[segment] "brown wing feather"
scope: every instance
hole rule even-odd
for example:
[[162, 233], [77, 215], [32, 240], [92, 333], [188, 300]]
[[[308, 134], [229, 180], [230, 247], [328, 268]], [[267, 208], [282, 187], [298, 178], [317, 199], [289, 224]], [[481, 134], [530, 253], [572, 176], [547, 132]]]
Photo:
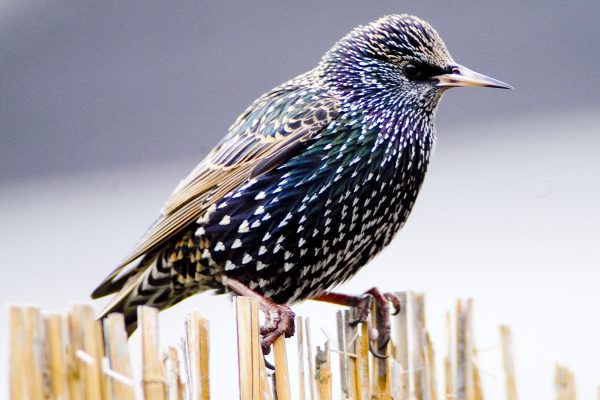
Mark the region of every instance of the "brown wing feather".
[[[155, 249], [178, 232], [203, 215], [219, 199], [253, 177], [264, 173], [289, 159], [300, 150], [309, 139], [319, 132], [338, 116], [339, 104], [337, 100], [311, 88], [315, 77], [305, 74], [261, 97], [244, 113], [238, 119], [230, 129], [228, 134], [188, 176], [176, 188], [163, 207], [161, 216], [142, 238], [136, 247], [124, 260], [98, 287], [93, 293], [99, 297], [120, 289], [114, 286], [115, 281], [124, 282], [124, 276], [134, 273], [138, 268], [126, 268], [135, 260]], [[306, 87], [306, 93], [298, 89], [302, 86]]]

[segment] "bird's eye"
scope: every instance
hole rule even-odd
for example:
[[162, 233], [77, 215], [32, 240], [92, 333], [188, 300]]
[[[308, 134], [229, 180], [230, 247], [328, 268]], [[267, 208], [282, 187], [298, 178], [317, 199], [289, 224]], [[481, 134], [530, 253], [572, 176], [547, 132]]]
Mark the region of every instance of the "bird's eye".
[[404, 73], [408, 78], [413, 79], [420, 77], [422, 73], [421, 68], [417, 65], [413, 63], [407, 63], [404, 67]]

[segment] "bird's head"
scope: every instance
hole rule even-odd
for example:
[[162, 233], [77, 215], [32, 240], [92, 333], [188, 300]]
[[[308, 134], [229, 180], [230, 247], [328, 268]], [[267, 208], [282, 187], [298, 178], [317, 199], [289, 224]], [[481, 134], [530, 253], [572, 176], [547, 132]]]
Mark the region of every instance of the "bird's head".
[[416, 17], [408, 15], [390, 15], [364, 26], [360, 26], [354, 29], [337, 43], [323, 58], [320, 65], [323, 79], [327, 86], [351, 104], [361, 107], [389, 108], [395, 106], [418, 106], [418, 110], [433, 113], [443, 92], [449, 87], [481, 87], [512, 88], [507, 84], [470, 70], [454, 61], [438, 33], [426, 22]]

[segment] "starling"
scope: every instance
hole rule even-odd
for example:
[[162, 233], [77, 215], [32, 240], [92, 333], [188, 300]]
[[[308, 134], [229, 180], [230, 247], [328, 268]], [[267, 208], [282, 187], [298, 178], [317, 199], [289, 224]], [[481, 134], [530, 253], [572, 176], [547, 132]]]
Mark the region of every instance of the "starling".
[[137, 327], [136, 306], [147, 304], [163, 310], [196, 293], [212, 290], [222, 293], [229, 292], [256, 298], [266, 315], [266, 325], [260, 328], [265, 352], [276, 337], [293, 335], [293, 314], [288, 306], [308, 298], [359, 307], [365, 315], [373, 299], [389, 320], [389, 301], [398, 306], [395, 298], [372, 289], [363, 297], [332, 293], [328, 290], [349, 279], [388, 244], [405, 223], [420, 190], [435, 141], [434, 115], [442, 94], [450, 87], [467, 86], [505, 88], [510, 86], [465, 68], [453, 60], [437, 32], [425, 21], [410, 15], [391, 15], [354, 29], [334, 45], [323, 57], [317, 67], [277, 87], [256, 100], [232, 125], [223, 139], [176, 188], [167, 201], [160, 216], [129, 255], [92, 293], [93, 299], [117, 293], [100, 317], [112, 312], [123, 312], [129, 334]]

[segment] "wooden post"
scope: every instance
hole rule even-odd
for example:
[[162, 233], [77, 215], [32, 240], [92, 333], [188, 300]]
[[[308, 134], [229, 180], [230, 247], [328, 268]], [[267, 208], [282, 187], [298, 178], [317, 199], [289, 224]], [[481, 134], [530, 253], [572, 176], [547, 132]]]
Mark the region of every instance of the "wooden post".
[[349, 363], [348, 348], [346, 334], [346, 321], [344, 317], [344, 311], [338, 310], [336, 313], [338, 347], [339, 354], [338, 352], [341, 392], [342, 399], [351, 399], [350, 386], [350, 378]]
[[275, 376], [277, 400], [291, 400], [291, 393], [289, 379], [289, 375], [286, 348], [285, 337], [282, 335], [277, 338], [273, 344], [274, 357], [275, 361]]
[[513, 346], [512, 333], [509, 327], [502, 325], [500, 328], [501, 350], [502, 352], [503, 366], [505, 378], [506, 396], [506, 400], [518, 400], [516, 385], [516, 378], [513, 351]]
[[237, 296], [234, 298], [235, 304], [237, 330], [239, 379], [240, 397], [241, 400], [256, 400], [260, 399], [260, 390], [261, 386], [259, 373], [262, 360], [259, 342], [258, 313], [258, 306], [256, 301], [242, 296]]
[[142, 378], [144, 395], [146, 400], [161, 400], [166, 399], [166, 382], [163, 365], [160, 358], [159, 346], [158, 323], [158, 310], [154, 308], [146, 306], [140, 306], [138, 309], [138, 321], [140, 330], [142, 346]]
[[46, 348], [45, 355], [48, 365], [49, 397], [53, 399], [67, 399], [68, 395], [66, 357], [65, 348], [64, 327], [64, 317], [59, 314], [54, 313], [44, 315], [45, 342]]
[[316, 370], [313, 355], [312, 348], [312, 344], [310, 324], [310, 320], [307, 316], [304, 320], [305, 333], [307, 350], [306, 354], [307, 358], [307, 367], [309, 371], [309, 376], [308, 383], [310, 391], [310, 400], [316, 400], [316, 392], [314, 374]]
[[360, 380], [360, 363], [359, 359], [360, 345], [360, 339], [359, 326], [350, 323], [357, 317], [355, 308], [350, 310], [344, 310], [343, 319], [345, 332], [344, 336], [346, 341], [345, 354], [347, 357], [349, 384], [349, 398], [358, 400], [362, 399]]
[[127, 340], [127, 336], [123, 314], [113, 313], [103, 320], [103, 326], [105, 345], [109, 361], [110, 370], [115, 374], [110, 374], [111, 380], [110, 379], [111, 393], [112, 397], [118, 399], [131, 400], [135, 400], [135, 394], [133, 376]]
[[438, 400], [438, 387], [436, 366], [435, 357], [435, 350], [429, 334], [428, 332], [425, 332], [426, 351], [427, 359], [428, 378], [428, 382], [429, 392], [431, 400]]
[[26, 338], [23, 318], [22, 313], [20, 308], [16, 306], [10, 306], [8, 312], [9, 316], [10, 336], [9, 340], [10, 362], [9, 370], [10, 372], [10, 395], [12, 400], [22, 400], [27, 399], [25, 359], [24, 361], [26, 342]]
[[455, 383], [456, 376], [455, 375], [456, 369], [455, 362], [455, 342], [453, 341], [451, 317], [449, 312], [446, 313], [445, 330], [445, 345], [444, 368], [444, 384], [445, 382], [443, 399], [452, 398], [450, 399], [456, 398]]
[[470, 299], [463, 304], [460, 300], [457, 303], [456, 314], [457, 326], [456, 330], [457, 340], [457, 385], [456, 387], [458, 400], [473, 400], [475, 397], [473, 377], [472, 358], [473, 351], [471, 334], [472, 312], [472, 300]]
[[407, 292], [398, 292], [394, 294], [399, 297], [401, 305], [400, 313], [393, 317], [393, 321], [395, 328], [395, 338], [394, 342], [395, 358], [401, 366], [401, 369], [399, 395], [401, 400], [408, 399], [410, 390], [410, 384], [409, 380], [410, 376], [409, 365], [409, 350], [408, 341], [409, 331], [408, 322], [409, 296]]
[[70, 309], [69, 316], [72, 349], [73, 355], [76, 359], [74, 365], [79, 370], [80, 378], [80, 385], [79, 389], [84, 399], [94, 400], [108, 398], [105, 376], [102, 371], [102, 366], [103, 350], [101, 345], [100, 328], [94, 316], [94, 310], [90, 305], [82, 304], [73, 304]]
[[414, 381], [414, 395], [416, 400], [430, 400], [428, 371], [427, 366], [427, 354], [425, 334], [425, 307], [423, 294], [412, 294], [411, 298], [411, 306], [412, 338], [413, 340], [411, 352], [412, 364], [412, 374]]
[[332, 399], [332, 385], [331, 374], [330, 357], [329, 344], [327, 341], [324, 346], [324, 350], [322, 350], [318, 346], [315, 358], [315, 377], [318, 395], [319, 400], [328, 400]]
[[575, 378], [573, 373], [567, 368], [562, 365], [556, 364], [555, 381], [555, 400], [576, 400]]
[[190, 373], [192, 381], [190, 389], [193, 400], [210, 400], [209, 371], [209, 321], [202, 317], [196, 312], [194, 312], [186, 317], [186, 348], [189, 356], [190, 364]]
[[296, 333], [295, 333], [297, 342], [298, 362], [298, 370], [299, 392], [299, 400], [306, 400], [306, 393], [305, 384], [306, 380], [305, 375], [305, 365], [304, 342], [304, 326], [302, 317], [298, 316], [295, 323]]
[[360, 334], [358, 338], [358, 346], [356, 352], [358, 356], [358, 371], [357, 382], [358, 386], [357, 391], [357, 399], [366, 400], [371, 400], [371, 386], [369, 364], [369, 359], [370, 355], [369, 350], [369, 337], [368, 326], [365, 322], [360, 325]]
[[172, 346], [168, 347], [163, 356], [163, 362], [165, 371], [166, 383], [168, 394], [167, 398], [170, 400], [183, 400], [185, 393], [185, 386], [181, 379], [180, 373], [180, 365], [178, 352], [176, 347]]
[[[374, 399], [383, 400], [391, 399], [391, 394], [389, 366], [388, 359], [386, 358], [377, 358], [373, 357], [373, 378], [372, 393]], [[378, 311], [378, 310], [374, 301], [370, 316], [373, 326], [377, 327], [377, 331], [381, 331], [383, 324], [382, 316]], [[382, 337], [379, 335], [376, 346], [377, 350], [381, 352], [381, 344]], [[388, 355], [389, 344], [383, 351], [384, 355]]]

